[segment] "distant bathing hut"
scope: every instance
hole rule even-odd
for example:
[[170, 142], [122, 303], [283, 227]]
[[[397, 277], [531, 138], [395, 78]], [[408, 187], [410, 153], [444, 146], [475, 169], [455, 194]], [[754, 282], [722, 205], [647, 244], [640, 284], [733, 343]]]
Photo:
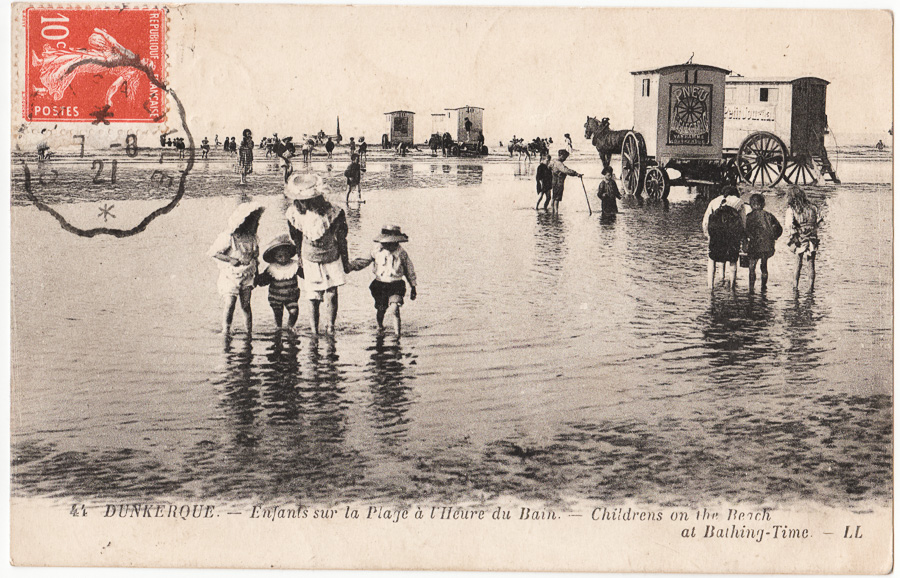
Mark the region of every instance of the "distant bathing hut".
[[394, 146], [403, 143], [410, 145], [414, 144], [414, 112], [401, 110], [384, 113], [388, 120], [387, 134], [391, 145]]
[[447, 130], [454, 138], [458, 143], [462, 143], [466, 145], [473, 144], [477, 144], [479, 139], [479, 134], [483, 132], [483, 108], [471, 106], [466, 106], [462, 107], [445, 109], [448, 119], [449, 129]]

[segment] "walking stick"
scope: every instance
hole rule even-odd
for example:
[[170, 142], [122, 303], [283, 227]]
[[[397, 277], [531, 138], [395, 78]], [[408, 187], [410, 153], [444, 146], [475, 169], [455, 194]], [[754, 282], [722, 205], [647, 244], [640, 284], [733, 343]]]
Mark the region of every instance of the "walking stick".
[[588, 195], [586, 191], [586, 188], [583, 181], [583, 177], [579, 177], [581, 181], [589, 211], [589, 216], [591, 216], [592, 212], [590, 203]]

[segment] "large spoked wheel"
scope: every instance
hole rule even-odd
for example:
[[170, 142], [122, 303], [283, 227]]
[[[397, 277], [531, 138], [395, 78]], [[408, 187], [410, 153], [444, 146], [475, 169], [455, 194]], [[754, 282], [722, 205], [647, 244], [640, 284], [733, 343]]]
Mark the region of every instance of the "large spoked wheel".
[[670, 188], [670, 184], [667, 172], [664, 168], [655, 165], [647, 168], [644, 183], [644, 188], [650, 199], [667, 199]]
[[644, 178], [644, 173], [646, 166], [646, 149], [643, 137], [639, 133], [629, 132], [625, 137], [622, 148], [622, 169], [621, 176], [626, 194], [640, 195], [642, 189]]
[[804, 185], [809, 185], [816, 184], [819, 179], [818, 172], [813, 164], [813, 160], [805, 156], [791, 157], [788, 161], [785, 171], [784, 180], [791, 184]]
[[773, 186], [783, 178], [787, 161], [787, 148], [780, 138], [770, 132], [760, 132], [749, 135], [740, 146], [737, 156], [737, 164], [742, 180], [755, 186]]

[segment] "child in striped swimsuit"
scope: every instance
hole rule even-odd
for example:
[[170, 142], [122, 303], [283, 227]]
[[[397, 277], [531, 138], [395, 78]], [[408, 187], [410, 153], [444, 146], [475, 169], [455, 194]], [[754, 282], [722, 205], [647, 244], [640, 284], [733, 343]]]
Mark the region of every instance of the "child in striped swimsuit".
[[298, 278], [303, 276], [302, 270], [296, 257], [296, 248], [289, 235], [285, 234], [277, 237], [271, 242], [263, 254], [263, 258], [268, 264], [261, 274], [257, 275], [255, 284], [259, 286], [269, 285], [268, 300], [273, 312], [277, 328], [282, 329], [283, 310], [288, 309], [288, 329], [293, 329], [298, 317], [298, 304], [300, 293]]

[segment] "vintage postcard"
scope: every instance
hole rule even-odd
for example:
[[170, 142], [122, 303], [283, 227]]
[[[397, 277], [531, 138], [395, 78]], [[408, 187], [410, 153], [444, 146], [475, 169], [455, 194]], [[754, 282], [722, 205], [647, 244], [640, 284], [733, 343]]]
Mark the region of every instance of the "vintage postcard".
[[875, 574], [893, 569], [893, 18], [889, 11], [70, 3], [12, 4], [10, 145], [11, 277], [11, 561], [18, 566], [65, 566]]

